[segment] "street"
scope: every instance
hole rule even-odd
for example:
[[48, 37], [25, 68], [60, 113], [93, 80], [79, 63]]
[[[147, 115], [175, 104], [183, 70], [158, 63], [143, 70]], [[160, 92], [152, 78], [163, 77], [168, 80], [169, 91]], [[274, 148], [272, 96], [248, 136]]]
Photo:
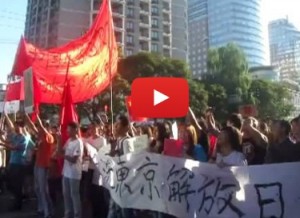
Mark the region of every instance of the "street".
[[9, 212], [9, 208], [11, 204], [12, 200], [11, 196], [8, 194], [4, 194], [0, 196], [0, 217], [3, 218], [38, 218], [35, 211], [35, 199], [31, 199], [25, 200], [23, 206], [23, 210], [19, 212]]

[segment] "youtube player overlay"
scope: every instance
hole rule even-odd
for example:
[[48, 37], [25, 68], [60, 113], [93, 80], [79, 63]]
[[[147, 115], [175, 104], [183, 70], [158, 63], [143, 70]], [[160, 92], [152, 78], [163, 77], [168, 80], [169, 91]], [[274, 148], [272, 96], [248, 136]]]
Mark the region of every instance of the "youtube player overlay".
[[135, 79], [132, 85], [131, 90], [132, 110], [132, 114], [137, 117], [160, 118], [169, 118], [184, 117], [188, 113], [189, 103], [189, 89], [188, 85], [187, 80], [180, 78], [162, 78], [157, 77], [153, 78], [141, 78]]

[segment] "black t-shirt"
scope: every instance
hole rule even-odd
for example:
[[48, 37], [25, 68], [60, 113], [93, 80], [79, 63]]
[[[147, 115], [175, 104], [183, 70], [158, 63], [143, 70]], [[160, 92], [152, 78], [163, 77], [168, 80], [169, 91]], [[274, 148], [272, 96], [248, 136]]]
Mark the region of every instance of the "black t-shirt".
[[266, 163], [276, 163], [295, 162], [300, 161], [300, 144], [298, 143], [296, 144], [292, 142], [288, 137], [287, 139], [282, 142], [281, 143], [272, 145], [269, 147], [266, 159]]
[[250, 165], [259, 165], [264, 163], [267, 150], [267, 145], [258, 145], [251, 139], [243, 139], [242, 146], [243, 152], [247, 160], [249, 166]]

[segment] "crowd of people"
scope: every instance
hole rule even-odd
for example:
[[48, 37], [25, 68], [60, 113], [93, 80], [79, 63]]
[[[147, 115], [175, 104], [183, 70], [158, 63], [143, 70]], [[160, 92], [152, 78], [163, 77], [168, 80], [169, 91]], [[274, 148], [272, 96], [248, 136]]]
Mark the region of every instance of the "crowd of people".
[[[34, 183], [34, 190], [37, 201], [37, 212], [39, 216], [45, 218], [54, 217], [57, 212], [57, 205], [64, 204], [64, 218], [107, 218], [129, 218], [140, 217], [145, 218], [150, 217], [154, 218], [172, 217], [172, 216], [153, 211], [143, 211], [134, 209], [122, 208], [111, 199], [109, 191], [98, 184], [100, 175], [87, 152], [86, 146], [92, 146], [98, 150], [105, 146], [110, 146], [110, 152], [106, 154], [114, 157], [133, 152], [134, 149], [128, 139], [135, 136], [147, 135], [149, 140], [146, 151], [165, 155], [164, 145], [165, 139], [171, 139], [175, 134], [172, 129], [173, 120], [147, 122], [131, 124], [127, 116], [121, 115], [117, 116], [116, 121], [113, 126], [107, 122], [97, 119], [88, 126], [80, 126], [75, 122], [70, 122], [67, 128], [69, 139], [63, 142], [59, 127], [37, 117], [34, 123], [27, 114], [13, 122], [7, 114], [1, 118], [2, 130], [0, 136], [0, 160], [1, 168], [0, 189], [2, 193], [7, 188], [14, 197], [13, 211], [22, 210], [22, 204], [25, 194], [31, 191], [31, 183]], [[208, 110], [201, 118], [197, 119], [191, 109], [186, 118], [177, 120], [178, 136], [183, 142], [182, 158], [191, 159], [217, 165], [221, 167], [255, 165], [291, 162], [300, 161], [300, 116], [289, 122], [285, 120], [277, 120], [261, 121], [251, 117], [243, 117], [239, 114], [231, 114], [224, 125], [216, 122], [212, 111]]]

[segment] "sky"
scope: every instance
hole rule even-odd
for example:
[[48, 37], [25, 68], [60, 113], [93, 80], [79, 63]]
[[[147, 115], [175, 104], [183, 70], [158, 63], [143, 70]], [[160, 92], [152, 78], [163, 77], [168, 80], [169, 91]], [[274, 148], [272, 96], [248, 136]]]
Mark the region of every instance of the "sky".
[[[1, 0], [0, 9], [0, 83], [5, 83], [7, 78], [7, 74], [9, 74], [12, 66], [20, 37], [24, 33], [25, 16], [26, 12], [27, 0]], [[267, 26], [268, 22], [275, 19], [282, 18], [288, 16], [290, 21], [296, 25], [300, 30], [300, 0], [262, 0], [263, 2], [262, 12], [264, 27], [264, 32], [267, 55], [268, 54], [267, 43], [268, 45], [267, 37], [268, 39]]]

